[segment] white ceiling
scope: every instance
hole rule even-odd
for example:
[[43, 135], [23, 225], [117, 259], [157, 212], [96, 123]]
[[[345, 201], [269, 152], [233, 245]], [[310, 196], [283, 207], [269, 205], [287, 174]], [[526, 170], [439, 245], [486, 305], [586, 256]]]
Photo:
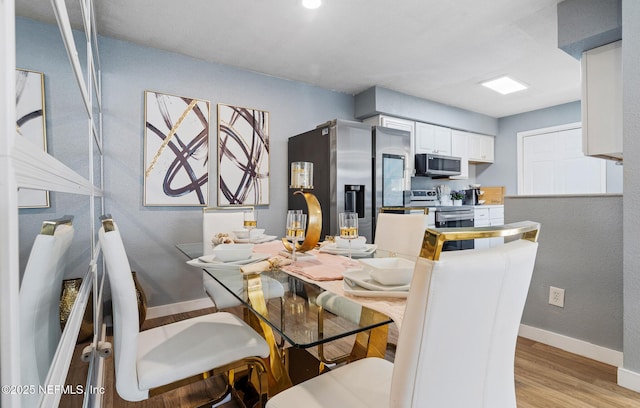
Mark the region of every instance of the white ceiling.
[[[352, 94], [356, 94], [372, 86], [377, 85], [404, 93], [496, 117], [501, 117], [580, 99], [580, 63], [557, 48], [556, 0], [326, 0], [319, 10], [306, 10], [295, 0], [108, 0], [95, 1], [98, 32], [103, 35], [258, 72]], [[527, 90], [504, 97], [479, 85], [481, 81], [494, 78], [507, 74], [531, 87]], [[50, 0], [16, 0], [16, 15], [54, 22]], [[79, 12], [70, 10], [71, 20], [80, 28]], [[78, 3], [74, 1], [69, 3], [76, 9]]]

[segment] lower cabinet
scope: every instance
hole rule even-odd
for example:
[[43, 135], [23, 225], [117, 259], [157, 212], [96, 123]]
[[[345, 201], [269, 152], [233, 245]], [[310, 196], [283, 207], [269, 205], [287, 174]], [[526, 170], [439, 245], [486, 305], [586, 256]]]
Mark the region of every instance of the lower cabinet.
[[[500, 205], [498, 206], [476, 206], [474, 209], [474, 227], [495, 226], [504, 225], [504, 206]], [[476, 239], [474, 242], [474, 248], [488, 248], [497, 246], [504, 243], [504, 238], [491, 238], [487, 239]]]

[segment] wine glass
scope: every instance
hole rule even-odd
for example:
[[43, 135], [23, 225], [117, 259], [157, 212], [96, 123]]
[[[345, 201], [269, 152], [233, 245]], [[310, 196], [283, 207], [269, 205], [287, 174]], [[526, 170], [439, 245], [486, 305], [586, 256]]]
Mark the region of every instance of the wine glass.
[[299, 241], [304, 241], [305, 237], [306, 225], [307, 219], [307, 215], [302, 213], [300, 210], [290, 210], [287, 215], [286, 236], [287, 240], [292, 241], [292, 254], [293, 264], [295, 267], [296, 259], [296, 248]]
[[348, 240], [348, 248], [349, 260], [344, 264], [347, 266], [353, 266], [357, 264], [352, 260], [351, 245], [351, 240], [358, 238], [358, 214], [354, 212], [345, 212], [343, 213], [339, 213], [339, 224], [340, 238]]
[[244, 219], [243, 223], [245, 230], [246, 228], [249, 232], [249, 239], [251, 239], [251, 232], [257, 225], [257, 219], [256, 214], [254, 210], [252, 210], [244, 212]]

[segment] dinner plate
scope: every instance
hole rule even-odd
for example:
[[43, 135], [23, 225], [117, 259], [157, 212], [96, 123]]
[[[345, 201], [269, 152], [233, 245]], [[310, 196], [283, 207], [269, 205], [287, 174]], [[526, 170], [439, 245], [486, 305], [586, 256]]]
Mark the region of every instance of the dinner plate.
[[253, 253], [250, 258], [242, 260], [227, 262], [223, 262], [215, 259], [215, 255], [202, 256], [198, 258], [187, 261], [187, 263], [193, 266], [210, 268], [215, 267], [227, 268], [232, 267], [236, 267], [260, 261], [267, 259], [270, 256], [267, 254], [257, 253]]
[[240, 243], [251, 243], [255, 244], [267, 242], [271, 241], [277, 238], [277, 236], [273, 235], [261, 235], [261, 236], [253, 238], [238, 238], [234, 240], [235, 242]]
[[365, 268], [363, 269], [348, 269], [343, 274], [343, 279], [350, 281], [365, 289], [372, 291], [408, 291], [410, 286], [409, 284], [401, 285], [385, 285], [374, 280], [369, 273], [369, 268]]
[[[349, 252], [349, 248], [339, 248], [335, 243], [322, 246], [319, 250], [319, 252], [327, 253], [337, 255], [343, 255], [348, 256]], [[370, 256], [378, 247], [374, 244], [365, 244], [364, 248], [356, 249], [352, 249], [351, 254], [354, 258]]]

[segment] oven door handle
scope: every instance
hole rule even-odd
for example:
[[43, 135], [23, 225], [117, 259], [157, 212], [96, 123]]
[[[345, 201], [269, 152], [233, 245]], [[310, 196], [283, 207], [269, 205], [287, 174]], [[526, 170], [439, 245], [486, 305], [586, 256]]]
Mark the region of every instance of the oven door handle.
[[459, 221], [466, 220], [473, 221], [474, 219], [473, 215], [453, 214], [449, 215], [439, 214], [437, 216], [437, 221]]

